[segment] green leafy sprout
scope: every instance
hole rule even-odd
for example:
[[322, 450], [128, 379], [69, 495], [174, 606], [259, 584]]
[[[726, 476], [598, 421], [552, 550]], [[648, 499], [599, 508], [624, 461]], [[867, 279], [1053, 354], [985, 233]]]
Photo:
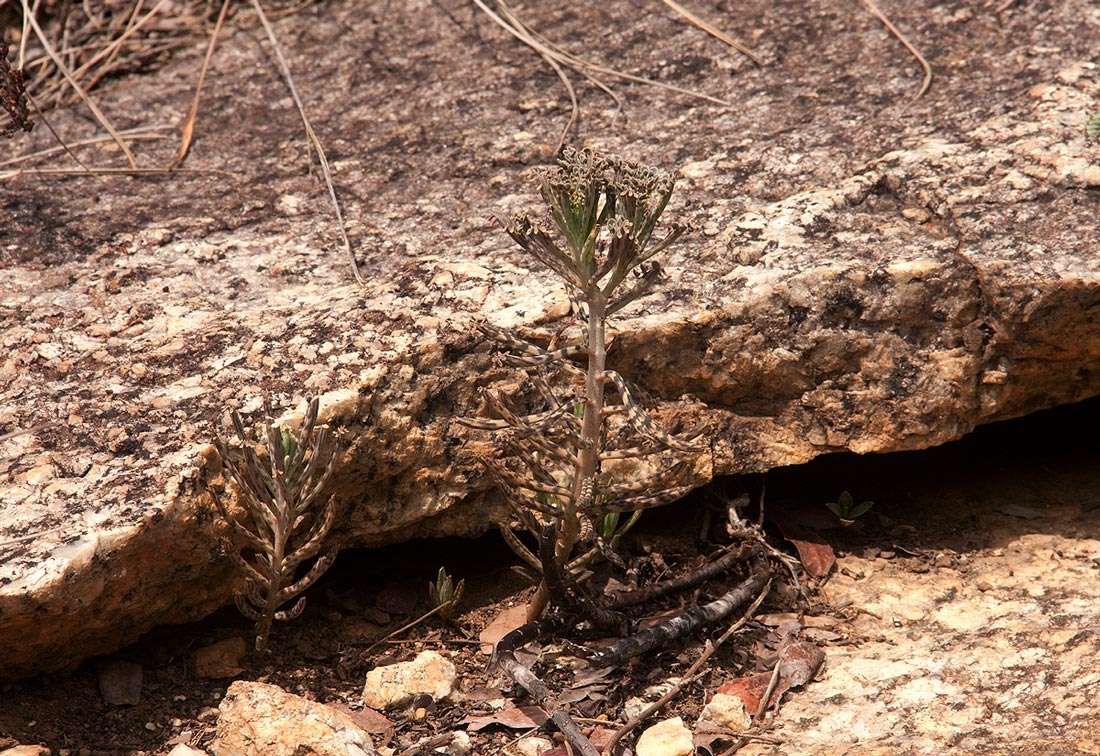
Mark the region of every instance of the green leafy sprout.
[[848, 526], [852, 524], [859, 518], [871, 510], [874, 505], [874, 501], [866, 501], [856, 504], [849, 491], [845, 490], [840, 493], [836, 502], [827, 502], [826, 505], [844, 526]]
[[433, 608], [440, 608], [439, 614], [445, 619], [450, 619], [456, 611], [464, 593], [464, 580], [460, 580], [456, 585], [444, 567], [440, 567], [435, 582], [429, 581], [428, 586], [429, 594]]

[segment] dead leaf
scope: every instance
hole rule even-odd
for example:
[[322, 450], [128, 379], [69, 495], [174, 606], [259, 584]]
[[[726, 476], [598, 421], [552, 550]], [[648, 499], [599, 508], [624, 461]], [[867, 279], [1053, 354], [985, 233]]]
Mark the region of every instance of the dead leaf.
[[[774, 706], [789, 689], [803, 686], [814, 678], [824, 661], [825, 657], [824, 652], [813, 643], [803, 640], [793, 640], [785, 643], [780, 648], [777, 661], [779, 668], [779, 676], [766, 708]], [[761, 700], [766, 693], [774, 672], [763, 672], [745, 677], [737, 678], [721, 685], [716, 692], [737, 696], [745, 705], [747, 711], [754, 713], [759, 710]]]
[[[611, 740], [615, 733], [614, 729], [603, 727], [595, 727], [586, 734], [591, 744], [598, 750], [602, 752], [610, 745]], [[545, 752], [542, 756], [549, 756]]]
[[353, 720], [357, 726], [365, 732], [372, 735], [390, 735], [394, 729], [394, 723], [381, 713], [369, 707], [364, 707], [360, 709], [352, 709], [342, 702], [335, 702], [328, 705], [332, 708], [339, 710]]
[[511, 706], [494, 713], [479, 716], [471, 715], [460, 721], [459, 724], [466, 724], [468, 730], [474, 732], [479, 731], [493, 725], [498, 725], [512, 729], [521, 729], [525, 730], [541, 727], [548, 721], [548, 717], [542, 709], [536, 706], [529, 705], [519, 707]]
[[785, 539], [791, 543], [797, 551], [801, 562], [809, 575], [820, 578], [829, 574], [836, 562], [836, 557], [832, 548], [819, 533], [804, 526], [795, 519], [796, 514], [785, 512], [781, 515], [772, 513], [770, 518], [777, 526]]
[[741, 699], [747, 711], [752, 713], [758, 710], [760, 702], [767, 690], [772, 675], [769, 671], [743, 677], [736, 678], [725, 683], [718, 688], [716, 692], [735, 696]]
[[814, 643], [803, 640], [795, 640], [784, 644], [779, 653], [780, 675], [780, 681], [776, 688], [786, 685], [784, 690], [794, 687], [800, 687], [812, 680], [825, 660], [824, 652]]
[[702, 753], [713, 756], [715, 750], [714, 743], [729, 742], [737, 739], [738, 735], [728, 730], [719, 727], [709, 722], [703, 721], [698, 723], [693, 733], [693, 744], [698, 753]]
[[482, 643], [481, 650], [483, 654], [492, 654], [495, 645], [508, 633], [520, 627], [526, 623], [527, 608], [524, 604], [504, 609], [491, 621], [479, 635], [479, 639]]

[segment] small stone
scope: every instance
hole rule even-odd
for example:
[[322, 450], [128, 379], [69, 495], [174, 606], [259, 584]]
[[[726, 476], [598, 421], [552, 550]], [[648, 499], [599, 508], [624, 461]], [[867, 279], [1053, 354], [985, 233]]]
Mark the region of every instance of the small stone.
[[135, 705], [140, 702], [142, 689], [143, 675], [142, 667], [136, 663], [117, 659], [108, 661], [100, 670], [98, 680], [101, 696], [108, 705], [114, 706]]
[[638, 739], [636, 750], [637, 756], [692, 756], [694, 749], [692, 734], [679, 716], [658, 723], [646, 729]]
[[929, 213], [926, 209], [917, 207], [909, 207], [902, 210], [902, 215], [907, 219], [919, 223], [926, 223], [931, 217]]
[[363, 705], [376, 709], [385, 709], [406, 704], [419, 695], [428, 695], [434, 700], [446, 699], [452, 692], [456, 677], [455, 667], [450, 661], [435, 651], [424, 651], [411, 661], [375, 668], [367, 674], [363, 695]]
[[422, 720], [426, 717], [427, 713], [426, 708], [420, 707], [415, 710], [414, 715], [414, 720]]
[[0, 756], [50, 756], [50, 749], [43, 746], [35, 745], [18, 745], [0, 751]]
[[472, 743], [470, 737], [467, 732], [459, 730], [452, 733], [452, 739], [450, 743], [442, 749], [436, 749], [450, 756], [466, 756], [472, 752]]
[[211, 745], [213, 753], [240, 756], [294, 756], [305, 753], [315, 756], [371, 756], [375, 753], [370, 738], [348, 716], [334, 708], [289, 693], [274, 685], [236, 680], [231, 686], [220, 704], [215, 739]]
[[741, 698], [735, 695], [724, 693], [716, 693], [703, 709], [700, 719], [707, 721], [734, 732], [743, 732], [751, 726], [751, 719]]
[[195, 675], [200, 678], [213, 679], [232, 677], [237, 675], [244, 671], [241, 665], [241, 660], [247, 651], [247, 645], [243, 637], [232, 637], [198, 649], [192, 655], [192, 667]]
[[151, 732], [155, 731], [159, 728], [155, 723], [150, 721], [151, 722], [146, 722], [144, 726], [146, 730]]
[[522, 756], [540, 756], [553, 748], [553, 744], [549, 740], [539, 737], [529, 736], [522, 739], [515, 744], [515, 751]]
[[627, 699], [623, 705], [623, 716], [628, 720], [636, 717], [651, 704], [643, 698], [635, 696]]
[[168, 756], [208, 756], [206, 752], [182, 743], [178, 743], [168, 752]]

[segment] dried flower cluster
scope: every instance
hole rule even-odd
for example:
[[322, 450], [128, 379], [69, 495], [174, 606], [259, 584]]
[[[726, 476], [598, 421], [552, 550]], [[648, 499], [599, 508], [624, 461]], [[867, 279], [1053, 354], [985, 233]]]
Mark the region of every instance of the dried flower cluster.
[[[239, 610], [256, 623], [256, 649], [264, 652], [273, 619], [286, 620], [298, 617], [305, 607], [305, 597], [299, 595], [314, 583], [334, 561], [337, 549], [324, 543], [336, 516], [334, 498], [321, 496], [334, 466], [335, 448], [325, 427], [316, 428], [319, 401], [315, 398], [310, 400], [301, 429], [294, 431], [276, 428], [267, 407], [262, 454], [257, 452], [256, 443], [245, 430], [238, 412], [231, 413], [232, 422], [242, 447], [233, 450], [223, 438], [215, 436], [215, 444], [230, 478], [235, 482], [246, 517], [243, 521], [232, 515], [216, 491], [211, 490], [216, 507], [230, 527], [229, 553], [246, 577], [246, 589], [235, 597]], [[279, 610], [297, 596], [298, 600], [288, 611]]]
[[0, 129], [0, 136], [9, 137], [21, 130], [30, 131], [33, 125], [30, 119], [24, 73], [21, 69], [15, 68], [8, 61], [9, 46], [0, 35], [0, 109], [9, 116], [10, 122]]

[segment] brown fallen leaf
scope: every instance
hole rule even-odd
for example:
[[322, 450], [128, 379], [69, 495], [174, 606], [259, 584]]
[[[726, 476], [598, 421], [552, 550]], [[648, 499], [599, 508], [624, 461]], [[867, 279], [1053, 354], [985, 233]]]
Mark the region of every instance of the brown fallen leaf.
[[[793, 688], [801, 687], [811, 681], [821, 667], [825, 659], [824, 652], [813, 643], [803, 640], [789, 640], [780, 647], [776, 663], [779, 671], [776, 684], [765, 709], [775, 706], [786, 692]], [[742, 700], [747, 711], [754, 712], [759, 711], [761, 701], [766, 693], [775, 671], [759, 673], [731, 680], [718, 687], [717, 692], [736, 696]]]
[[797, 551], [801, 562], [809, 575], [818, 578], [827, 576], [836, 563], [835, 552], [820, 533], [805, 526], [798, 521], [798, 513], [784, 512], [782, 514], [774, 513], [769, 517], [777, 526], [785, 539], [791, 543]]
[[715, 743], [723, 744], [737, 739], [739, 735], [717, 726], [709, 722], [703, 721], [698, 723], [693, 732], [693, 745], [697, 753], [713, 756], [716, 750]]
[[460, 720], [459, 724], [465, 724], [468, 730], [474, 732], [479, 731], [493, 725], [498, 725], [512, 729], [531, 729], [543, 726], [548, 721], [548, 717], [542, 709], [537, 706], [528, 705], [517, 707], [513, 706], [504, 708], [499, 711], [484, 715], [472, 715]]
[[495, 645], [506, 635], [526, 623], [527, 609], [522, 604], [502, 610], [479, 635], [479, 639], [482, 643], [481, 650], [483, 654], [492, 654]]
[[[772, 674], [768, 671], [730, 680], [719, 687], [716, 692], [735, 696], [741, 699], [745, 706], [746, 711], [751, 712], [758, 711], [760, 702], [767, 690]], [[773, 693], [773, 701], [775, 697]]]
[[347, 715], [361, 729], [368, 734], [389, 736], [394, 730], [394, 724], [383, 714], [369, 707], [364, 707], [360, 709], [352, 709], [342, 702], [335, 702], [328, 705], [332, 708], [336, 709]]

